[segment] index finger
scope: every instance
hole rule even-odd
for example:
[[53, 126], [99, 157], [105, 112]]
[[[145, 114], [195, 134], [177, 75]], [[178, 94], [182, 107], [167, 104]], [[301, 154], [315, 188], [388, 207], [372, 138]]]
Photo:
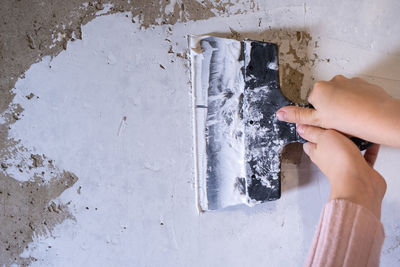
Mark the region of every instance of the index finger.
[[286, 106], [279, 109], [276, 114], [278, 120], [294, 123], [300, 124], [304, 124], [316, 126], [320, 126], [320, 121], [316, 110], [311, 108], [307, 108], [294, 106]]

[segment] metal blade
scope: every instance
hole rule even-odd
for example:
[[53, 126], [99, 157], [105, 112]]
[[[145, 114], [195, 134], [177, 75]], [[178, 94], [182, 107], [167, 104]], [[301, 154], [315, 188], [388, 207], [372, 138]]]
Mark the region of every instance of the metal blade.
[[192, 36], [190, 40], [194, 113], [196, 169], [196, 185], [200, 210], [212, 210], [239, 204], [253, 205], [263, 201], [276, 199], [280, 197], [280, 152], [284, 145], [297, 139], [294, 125], [277, 121], [275, 117], [276, 110], [283, 106], [291, 104], [282, 94], [279, 87], [278, 54], [277, 45], [268, 43], [248, 41], [239, 41], [209, 36]]

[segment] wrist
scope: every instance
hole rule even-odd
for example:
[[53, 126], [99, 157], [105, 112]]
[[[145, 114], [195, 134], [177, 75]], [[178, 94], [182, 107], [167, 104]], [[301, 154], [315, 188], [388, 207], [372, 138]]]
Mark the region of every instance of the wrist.
[[374, 170], [368, 166], [364, 167], [360, 165], [357, 169], [357, 172], [351, 171], [347, 172], [341, 176], [336, 176], [333, 181], [330, 177], [331, 185], [330, 200], [335, 199], [342, 199], [350, 201], [364, 207], [369, 210], [379, 219], [381, 215], [381, 207], [383, 198], [386, 191], [386, 183], [382, 176]]

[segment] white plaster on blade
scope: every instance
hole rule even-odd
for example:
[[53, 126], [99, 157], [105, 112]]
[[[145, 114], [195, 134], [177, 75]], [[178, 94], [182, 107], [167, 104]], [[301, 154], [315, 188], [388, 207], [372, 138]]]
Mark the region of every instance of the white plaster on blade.
[[[196, 174], [197, 178], [197, 189], [200, 197], [199, 202], [202, 210], [215, 209], [216, 205], [220, 208], [238, 204], [247, 203], [247, 197], [240, 187], [238, 178], [245, 179], [246, 175], [245, 170], [244, 124], [240, 114], [240, 99], [244, 89], [244, 80], [242, 72], [243, 61], [240, 61], [241, 45], [239, 41], [212, 37], [217, 48], [210, 47], [210, 43], [206, 42], [201, 47], [200, 40], [207, 40], [208, 36], [193, 36], [190, 38], [191, 50], [192, 76], [192, 87], [194, 92], [195, 114], [195, 126], [196, 158], [198, 169]], [[205, 144], [211, 141], [218, 150], [216, 160], [218, 164], [211, 166], [207, 164], [209, 156], [205, 150]], [[207, 191], [218, 191], [216, 199], [209, 199]], [[208, 135], [204, 129], [215, 126], [212, 134]], [[225, 97], [226, 92], [233, 95], [229, 98]], [[211, 79], [211, 72], [217, 75]], [[218, 181], [209, 182], [217, 177]], [[209, 96], [210, 89], [214, 95]], [[210, 176], [210, 168], [214, 169]], [[217, 53], [221, 56], [213, 56]], [[229, 117], [229, 123], [225, 120]], [[219, 91], [223, 93], [215, 93]]]

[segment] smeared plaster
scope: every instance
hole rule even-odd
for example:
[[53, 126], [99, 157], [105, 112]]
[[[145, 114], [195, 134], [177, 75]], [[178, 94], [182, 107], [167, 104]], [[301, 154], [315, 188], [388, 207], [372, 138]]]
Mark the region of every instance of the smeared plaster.
[[[52, 200], [74, 184], [78, 178], [71, 172], [60, 170], [56, 167], [57, 163], [43, 155], [35, 154], [34, 147], [29, 148], [22, 145], [20, 141], [9, 137], [8, 131], [13, 124], [24, 116], [24, 109], [18, 104], [10, 104], [15, 95], [12, 90], [17, 80], [25, 77], [24, 72], [34, 63], [39, 61], [45, 56], [55, 56], [68, 47], [68, 43], [83, 39], [81, 27], [96, 17], [116, 13], [130, 11], [132, 19], [130, 23], [136, 23], [144, 28], [156, 25], [169, 24], [174, 24], [178, 21], [184, 21], [204, 19], [226, 12], [232, 4], [223, 1], [216, 3], [209, 1], [176, 1], [172, 4], [167, 1], [152, 2], [146, 1], [100, 1], [88, 2], [76, 0], [73, 1], [54, 1], [50, 4], [43, 5], [40, 1], [32, 1], [28, 4], [22, 2], [6, 1], [1, 4], [0, 16], [0, 112], [2, 116], [0, 120], [0, 164], [0, 178], [1, 188], [4, 192], [4, 199], [1, 203], [4, 207], [4, 212], [0, 214], [0, 220], [7, 230], [0, 235], [1, 250], [0, 263], [7, 266], [16, 263], [22, 265], [28, 265], [35, 258], [29, 257], [19, 257], [27, 244], [32, 241], [33, 236], [48, 235], [57, 224], [68, 218], [73, 218], [65, 203], [58, 204], [56, 213], [45, 213], [49, 209], [54, 210]], [[26, 99], [33, 102], [38, 100], [40, 96], [35, 96], [32, 92], [36, 88], [26, 88]], [[122, 133], [125, 119], [122, 123], [118, 133]], [[32, 204], [25, 204], [27, 198], [31, 199]], [[166, 12], [167, 5], [173, 8]]]

